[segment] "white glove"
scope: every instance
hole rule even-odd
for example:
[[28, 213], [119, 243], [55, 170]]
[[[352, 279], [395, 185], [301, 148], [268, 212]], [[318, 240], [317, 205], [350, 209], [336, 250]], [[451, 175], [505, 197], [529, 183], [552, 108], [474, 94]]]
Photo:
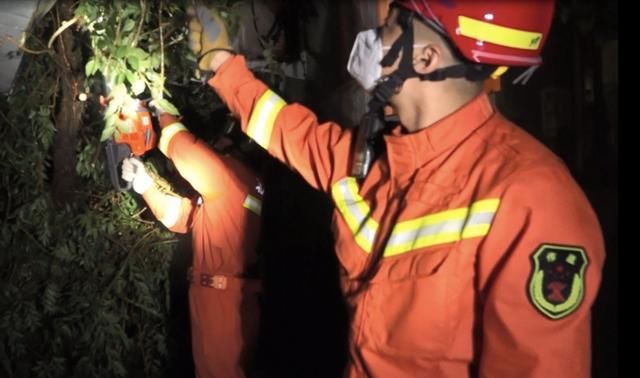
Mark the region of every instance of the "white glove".
[[142, 194], [147, 191], [153, 182], [153, 180], [146, 170], [142, 161], [134, 157], [124, 159], [122, 163], [122, 179], [128, 182], [132, 182], [132, 185], [135, 192]]

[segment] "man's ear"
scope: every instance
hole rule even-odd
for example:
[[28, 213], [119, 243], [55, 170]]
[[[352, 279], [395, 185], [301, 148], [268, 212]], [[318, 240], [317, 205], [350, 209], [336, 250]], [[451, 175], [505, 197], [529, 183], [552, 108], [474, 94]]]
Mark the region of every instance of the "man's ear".
[[415, 71], [419, 74], [428, 74], [434, 71], [439, 68], [443, 55], [442, 56], [443, 51], [438, 45], [434, 44], [430, 44], [425, 46], [419, 47], [414, 47], [414, 51], [413, 64]]

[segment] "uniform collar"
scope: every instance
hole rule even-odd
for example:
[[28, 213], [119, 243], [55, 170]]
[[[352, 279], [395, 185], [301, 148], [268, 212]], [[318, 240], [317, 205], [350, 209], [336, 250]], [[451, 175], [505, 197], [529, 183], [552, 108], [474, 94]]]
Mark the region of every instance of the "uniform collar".
[[482, 93], [453, 113], [428, 127], [409, 134], [404, 133], [400, 125], [393, 129], [391, 134], [384, 136], [392, 176], [396, 176], [412, 172], [435, 158], [445, 151], [463, 142], [468, 136], [485, 123], [495, 112], [487, 94], [483, 91]]

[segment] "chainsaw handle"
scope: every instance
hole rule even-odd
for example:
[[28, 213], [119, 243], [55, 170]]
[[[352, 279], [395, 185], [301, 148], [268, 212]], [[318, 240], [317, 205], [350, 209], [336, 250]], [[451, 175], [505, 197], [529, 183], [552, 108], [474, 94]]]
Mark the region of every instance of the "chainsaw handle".
[[132, 187], [132, 182], [127, 182], [121, 179], [120, 167], [123, 160], [131, 156], [131, 150], [129, 146], [125, 144], [117, 144], [111, 138], [104, 143], [107, 162], [107, 170], [108, 170], [111, 183], [115, 189], [121, 192], [130, 190]]

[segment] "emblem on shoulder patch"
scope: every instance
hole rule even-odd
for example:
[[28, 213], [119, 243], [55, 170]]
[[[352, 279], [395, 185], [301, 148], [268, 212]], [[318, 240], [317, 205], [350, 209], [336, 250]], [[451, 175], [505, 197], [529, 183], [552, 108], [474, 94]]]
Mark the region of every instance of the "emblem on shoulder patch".
[[581, 304], [584, 296], [585, 286], [585, 272], [589, 261], [584, 249], [585, 248], [550, 244], [543, 244], [532, 254], [532, 271], [528, 286], [528, 296], [535, 308], [548, 318], [555, 320], [560, 319], [574, 312]]

